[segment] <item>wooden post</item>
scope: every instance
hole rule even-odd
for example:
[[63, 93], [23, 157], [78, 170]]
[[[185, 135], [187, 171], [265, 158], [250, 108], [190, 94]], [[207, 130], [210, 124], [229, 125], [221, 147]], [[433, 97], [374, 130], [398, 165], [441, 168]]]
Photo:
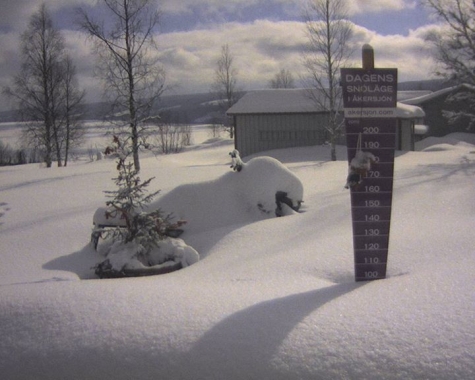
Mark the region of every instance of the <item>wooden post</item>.
[[368, 70], [374, 69], [375, 66], [374, 61], [374, 50], [371, 45], [367, 44], [364, 44], [362, 48], [362, 65], [363, 69]]

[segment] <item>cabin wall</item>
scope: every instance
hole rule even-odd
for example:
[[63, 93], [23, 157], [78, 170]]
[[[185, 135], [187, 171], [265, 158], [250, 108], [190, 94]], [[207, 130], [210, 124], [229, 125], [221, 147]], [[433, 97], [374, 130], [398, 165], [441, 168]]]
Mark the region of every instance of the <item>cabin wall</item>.
[[236, 115], [235, 120], [236, 126], [235, 145], [242, 157], [267, 150], [306, 146], [310, 146], [324, 143], [327, 139], [327, 133], [324, 128], [325, 123], [327, 122], [328, 116], [324, 114], [246, 114], [244, 115]]
[[398, 131], [397, 136], [396, 149], [406, 151], [413, 151], [415, 142], [414, 137], [414, 119], [398, 119]]

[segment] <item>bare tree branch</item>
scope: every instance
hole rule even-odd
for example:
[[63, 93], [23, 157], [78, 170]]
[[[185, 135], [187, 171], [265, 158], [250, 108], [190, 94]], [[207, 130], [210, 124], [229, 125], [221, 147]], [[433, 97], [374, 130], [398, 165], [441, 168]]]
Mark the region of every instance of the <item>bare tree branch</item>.
[[99, 59], [99, 72], [103, 80], [105, 92], [110, 98], [114, 109], [127, 113], [126, 121], [128, 126], [135, 170], [140, 171], [139, 149], [144, 145], [139, 122], [149, 116], [150, 111], [165, 89], [165, 73], [158, 60], [157, 50], [153, 37], [161, 18], [161, 14], [153, 0], [103, 0], [104, 6], [110, 17], [107, 28], [93, 20], [83, 9], [79, 11], [80, 25], [96, 43], [96, 53]]
[[308, 0], [304, 18], [306, 23], [308, 42], [308, 49], [303, 54], [303, 63], [308, 75], [306, 81], [311, 89], [308, 94], [319, 108], [328, 112], [328, 121], [325, 127], [328, 134], [331, 146], [331, 159], [336, 161], [336, 142], [341, 132], [343, 123], [339, 115], [341, 98], [340, 94], [339, 77], [340, 68], [346, 64], [352, 53], [348, 44], [353, 34], [353, 25], [348, 19], [344, 0]]
[[[225, 113], [232, 105], [236, 103], [238, 99], [237, 82], [237, 70], [234, 65], [234, 57], [231, 52], [228, 44], [226, 44], [221, 47], [221, 53], [220, 57], [217, 61], [216, 66], [214, 82], [211, 89], [216, 92], [222, 101], [223, 111], [223, 118]], [[233, 126], [229, 126], [230, 137], [234, 137], [234, 130]], [[228, 123], [222, 122], [225, 126]]]
[[270, 87], [275, 89], [282, 88], [294, 88], [295, 84], [294, 79], [292, 74], [288, 69], [284, 68], [274, 76], [274, 77], [270, 82]]
[[443, 111], [450, 124], [464, 119], [468, 120], [466, 129], [471, 129], [475, 122], [475, 113], [472, 108], [475, 102], [475, 0], [423, 0], [424, 5], [433, 11], [445, 23], [445, 29], [438, 33], [434, 32], [428, 35], [427, 40], [435, 46], [436, 53], [435, 57], [440, 66], [439, 75], [447, 79], [454, 80], [460, 84], [468, 84], [462, 94], [456, 94], [447, 98], [447, 103], [465, 109], [456, 111]]

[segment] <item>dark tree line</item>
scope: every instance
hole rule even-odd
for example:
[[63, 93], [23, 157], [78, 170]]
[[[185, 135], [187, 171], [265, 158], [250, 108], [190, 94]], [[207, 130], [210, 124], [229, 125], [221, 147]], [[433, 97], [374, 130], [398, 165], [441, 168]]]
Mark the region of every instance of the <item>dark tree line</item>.
[[42, 161], [42, 154], [39, 150], [35, 149], [19, 148], [13, 148], [7, 143], [3, 143], [0, 139], [0, 166], [22, 165], [32, 163], [38, 163]]

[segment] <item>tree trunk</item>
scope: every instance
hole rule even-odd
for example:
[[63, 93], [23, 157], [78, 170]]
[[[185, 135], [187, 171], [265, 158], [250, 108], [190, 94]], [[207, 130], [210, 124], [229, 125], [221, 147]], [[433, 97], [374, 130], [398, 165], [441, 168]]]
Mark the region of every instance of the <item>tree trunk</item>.
[[134, 58], [132, 52], [131, 39], [133, 40], [129, 27], [130, 17], [129, 19], [128, 9], [124, 1], [125, 23], [125, 38], [127, 57], [127, 66], [129, 98], [128, 101], [132, 143], [133, 158], [134, 164], [134, 168], [137, 173], [140, 171], [139, 148], [139, 137], [137, 121], [137, 113], [135, 95], [135, 81], [133, 68]]
[[140, 172], [139, 148], [139, 138], [136, 124], [135, 123], [132, 127], [132, 142], [133, 148], [132, 146], [133, 152], [134, 168], [136, 172]]
[[69, 152], [70, 140], [70, 129], [71, 127], [69, 119], [69, 115], [67, 115], [66, 118], [66, 134], [65, 149], [64, 166], [66, 167], [67, 165]]
[[337, 160], [336, 151], [336, 145], [334, 140], [332, 137], [331, 148], [331, 159], [332, 161], [336, 161]]
[[53, 127], [53, 134], [55, 149], [56, 150], [57, 164], [58, 167], [62, 167], [62, 166], [61, 145], [59, 140], [59, 136], [58, 131], [59, 126], [55, 125]]
[[52, 154], [51, 133], [51, 128], [50, 119], [48, 115], [46, 115], [45, 118], [45, 161], [47, 169], [52, 167]]

